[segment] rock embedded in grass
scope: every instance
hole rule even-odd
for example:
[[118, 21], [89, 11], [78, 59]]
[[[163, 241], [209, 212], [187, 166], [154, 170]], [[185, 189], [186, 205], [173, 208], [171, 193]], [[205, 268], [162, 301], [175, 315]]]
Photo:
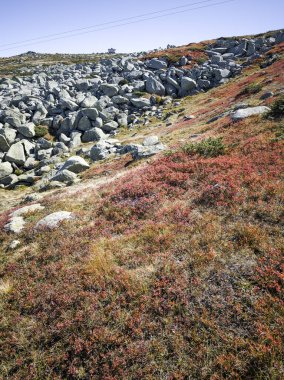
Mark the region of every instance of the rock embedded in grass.
[[4, 228], [7, 232], [18, 233], [22, 232], [23, 228], [24, 230], [25, 223], [24, 218], [21, 216], [16, 216], [12, 218], [11, 219], [4, 227]]
[[25, 215], [29, 213], [33, 213], [34, 212], [43, 210], [45, 207], [38, 203], [36, 204], [29, 205], [18, 209], [10, 214], [10, 217], [17, 217]]
[[266, 113], [271, 110], [269, 109], [271, 108], [264, 106], [259, 106], [257, 107], [253, 107], [249, 108], [239, 109], [231, 115], [232, 120], [237, 121], [251, 116], [258, 115], [265, 113]]
[[45, 229], [53, 229], [57, 227], [61, 222], [75, 219], [75, 214], [71, 212], [63, 211], [59, 211], [48, 215], [39, 221], [35, 226], [35, 230]]

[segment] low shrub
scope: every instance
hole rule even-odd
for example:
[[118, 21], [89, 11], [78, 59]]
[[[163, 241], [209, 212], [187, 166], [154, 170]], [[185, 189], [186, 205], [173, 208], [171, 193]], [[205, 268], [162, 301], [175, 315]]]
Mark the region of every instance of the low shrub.
[[200, 142], [194, 143], [188, 143], [183, 147], [183, 151], [189, 155], [193, 155], [197, 154], [206, 157], [216, 157], [225, 153], [225, 146], [223, 143], [222, 138], [209, 138]]
[[262, 90], [262, 87], [260, 83], [252, 83], [243, 88], [239, 94], [240, 95], [252, 95], [258, 93]]
[[49, 133], [49, 130], [47, 126], [43, 126], [39, 125], [41, 126], [36, 126], [35, 129], [35, 137], [39, 137], [37, 138], [43, 137]]
[[201, 57], [197, 59], [198, 66], [199, 65], [201, 65], [207, 61], [208, 59], [204, 57]]
[[284, 116], [284, 96], [282, 96], [276, 100], [271, 106], [271, 110], [268, 114], [267, 116], [270, 116], [274, 118], [283, 118]]
[[283, 140], [284, 140], [284, 123], [280, 124], [279, 124], [276, 129], [275, 136], [272, 141], [277, 142]]
[[121, 86], [125, 85], [129, 83], [128, 80], [124, 79], [120, 81], [119, 84]]

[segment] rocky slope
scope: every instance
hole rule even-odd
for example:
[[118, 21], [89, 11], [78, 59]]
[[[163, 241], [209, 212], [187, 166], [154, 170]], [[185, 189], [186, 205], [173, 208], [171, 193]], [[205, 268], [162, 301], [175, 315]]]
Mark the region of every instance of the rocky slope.
[[[166, 58], [138, 59], [130, 57], [103, 59], [95, 64], [56, 65], [35, 68], [32, 76], [5, 78], [0, 81], [0, 186], [10, 189], [20, 185], [32, 185], [37, 181], [37, 189], [43, 189], [71, 183], [77, 179], [76, 170], [69, 170], [64, 162], [68, 156], [81, 155], [91, 161], [103, 160], [112, 154], [120, 155], [131, 152], [136, 159], [152, 155], [165, 148], [159, 141], [147, 143], [122, 146], [119, 141], [112, 139], [121, 128], [133, 129], [138, 124], [148, 125], [151, 118], [161, 119], [164, 110], [178, 97], [192, 96], [225, 83], [232, 78], [241, 73], [242, 69], [284, 40], [284, 32], [276, 32], [266, 36], [248, 39], [238, 38], [216, 40], [203, 47], [206, 58], [201, 64], [196, 63], [192, 68], [186, 67], [191, 58], [190, 54], [181, 57], [176, 64], [171, 64]], [[95, 146], [79, 149], [82, 143], [93, 143], [98, 142]], [[82, 166], [77, 172], [87, 168], [88, 163], [80, 159]], [[271, 55], [270, 64], [277, 58]]]
[[[13, 115], [3, 122], [2, 131], [13, 130], [15, 135], [3, 155], [2, 170], [13, 170], [3, 178], [15, 178], [12, 191], [0, 188], [0, 259], [1, 355], [0, 374], [8, 379], [282, 379], [284, 375], [283, 360], [284, 347], [283, 324], [283, 241], [284, 77], [284, 44], [278, 31], [261, 36], [211, 41], [201, 45], [208, 62], [190, 64], [183, 59], [185, 48], [181, 48], [174, 67], [160, 57], [172, 54], [175, 49], [157, 54], [154, 65], [158, 63], [165, 68], [149, 68], [154, 57], [143, 56], [140, 60], [117, 57], [101, 64], [97, 78], [87, 78], [82, 69], [93, 65], [46, 67], [49, 78], [43, 85], [35, 84], [29, 76], [23, 78], [23, 83], [10, 85], [33, 89], [47, 112], [43, 119], [53, 119], [45, 137], [24, 137], [18, 129], [32, 122], [35, 130], [43, 123], [32, 121], [39, 110], [27, 105], [20, 111], [21, 94], [12, 106], [9, 102], [9, 88], [3, 89], [3, 112], [16, 110], [16, 119], [25, 120], [16, 127], [11, 124]], [[121, 62], [139, 67], [145, 87], [150, 77], [166, 89], [170, 77], [179, 84], [175, 94], [165, 96], [143, 92], [143, 96], [150, 103], [144, 110], [133, 105], [142, 95], [132, 88], [138, 79], [127, 79], [128, 83], [108, 83], [137, 70], [127, 70]], [[106, 137], [72, 147], [72, 133], [79, 133], [81, 138], [96, 127]], [[5, 157], [14, 145], [24, 147], [24, 163], [16, 163]], [[79, 108], [72, 111], [63, 107], [59, 94], [64, 90], [68, 92], [70, 101]], [[109, 123], [117, 123], [122, 113], [130, 117], [128, 126], [118, 125], [111, 132], [104, 127]], [[61, 92], [45, 90], [44, 86], [50, 79], [60, 83]], [[215, 70], [228, 70], [232, 66], [236, 71], [216, 82]], [[80, 78], [63, 81], [64, 70], [78, 71]], [[195, 85], [180, 99], [182, 80]], [[87, 90], [76, 90], [76, 80], [91, 83]], [[93, 96], [96, 102], [89, 107], [80, 104]], [[71, 127], [70, 133], [60, 130], [66, 119]], [[34, 168], [24, 168], [28, 160], [39, 161]], [[201, 89], [199, 80], [210, 82], [210, 89]], [[77, 128], [82, 119], [90, 128], [85, 131]], [[116, 113], [110, 120], [102, 118], [114, 108]], [[127, 98], [126, 104], [114, 103], [115, 97]], [[104, 108], [98, 106], [103, 99], [110, 101]], [[119, 93], [105, 95], [106, 87]], [[26, 144], [34, 145], [28, 158]], [[226, 54], [234, 54], [234, 58], [226, 60]], [[62, 133], [66, 139], [57, 145]], [[46, 100], [52, 94], [55, 103]], [[95, 86], [91, 79], [102, 81]], [[101, 119], [101, 128], [94, 125]], [[130, 92], [122, 92], [126, 85]]]

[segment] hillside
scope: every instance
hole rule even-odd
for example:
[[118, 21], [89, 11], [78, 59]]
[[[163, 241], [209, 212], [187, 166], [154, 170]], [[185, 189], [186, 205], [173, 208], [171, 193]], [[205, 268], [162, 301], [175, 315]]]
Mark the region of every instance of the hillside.
[[[37, 68], [26, 77], [10, 77], [1, 80], [0, 148], [6, 144], [0, 157], [0, 200], [0, 284], [1, 326], [0, 371], [3, 379], [176, 379], [283, 379], [284, 329], [283, 281], [284, 161], [284, 33], [279, 31], [261, 35], [202, 42], [147, 55], [139, 58], [109, 57], [97, 62], [58, 64]], [[22, 161], [12, 151], [15, 144], [23, 150]], [[90, 134], [96, 137], [84, 142]]]

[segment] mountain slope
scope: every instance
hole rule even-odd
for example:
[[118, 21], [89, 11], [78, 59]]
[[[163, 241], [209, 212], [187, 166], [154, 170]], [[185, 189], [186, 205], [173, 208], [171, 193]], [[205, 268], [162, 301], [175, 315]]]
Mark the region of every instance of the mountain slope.
[[[240, 76], [210, 91], [182, 99], [178, 106], [170, 106], [165, 112], [166, 122], [156, 122], [133, 132], [121, 131], [117, 138], [125, 142], [139, 142], [146, 136], [157, 134], [169, 150], [150, 159], [134, 162], [130, 155], [97, 163], [82, 175], [83, 181], [73, 187], [48, 192], [36, 201], [46, 208], [26, 214], [26, 227], [16, 238], [21, 242], [15, 250], [10, 247], [16, 236], [2, 230], [12, 209], [0, 214], [1, 299], [2, 375], [7, 379], [280, 379], [284, 377], [283, 358], [283, 249], [284, 245], [283, 228], [283, 155], [283, 130], [284, 42], [246, 68]], [[34, 230], [35, 224], [46, 215], [58, 211], [74, 212], [75, 219], [64, 222], [56, 229]], [[273, 109], [270, 113], [232, 121], [231, 110], [247, 107], [239, 103], [254, 106], [268, 106]], [[274, 52], [278, 59], [265, 69], [260, 67]]]

